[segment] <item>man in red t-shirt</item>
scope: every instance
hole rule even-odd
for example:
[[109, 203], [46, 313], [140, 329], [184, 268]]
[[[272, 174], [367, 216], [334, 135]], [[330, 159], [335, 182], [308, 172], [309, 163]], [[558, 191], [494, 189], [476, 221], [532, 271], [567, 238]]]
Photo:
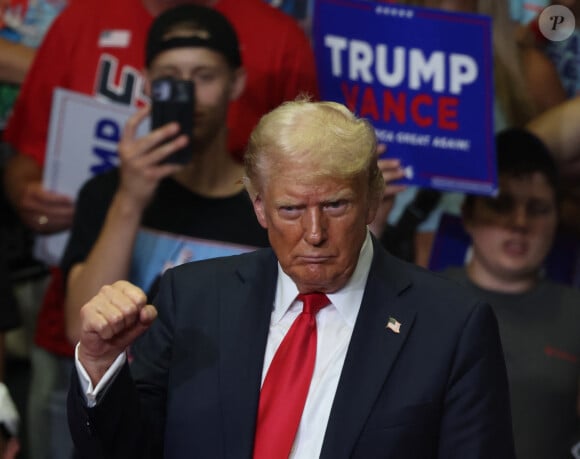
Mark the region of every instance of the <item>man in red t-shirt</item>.
[[[232, 21], [241, 42], [242, 58], [248, 76], [245, 93], [231, 106], [228, 117], [228, 147], [240, 159], [248, 136], [260, 116], [286, 100], [294, 99], [298, 94], [309, 93], [317, 97], [314, 57], [307, 37], [293, 19], [260, 0], [174, 0], [170, 2], [162, 0], [86, 0], [71, 3], [55, 21], [47, 34], [23, 85], [3, 138], [18, 152], [9, 161], [5, 176], [6, 193], [24, 223], [37, 233], [50, 234], [69, 229], [74, 211], [74, 199], [42, 188], [42, 179], [53, 90], [59, 87], [94, 96], [98, 99], [138, 107], [148, 102], [143, 92], [141, 71], [144, 67], [145, 36], [152, 19], [164, 9], [182, 3], [199, 3], [214, 7]], [[53, 355], [68, 362], [73, 350], [64, 333], [63, 296], [64, 285], [59, 271], [55, 268], [38, 317], [35, 343], [46, 352], [43, 365]]]
[[[140, 72], [143, 67], [143, 36], [153, 17], [169, 4], [187, 3], [187, 0], [164, 2], [157, 0], [128, 0], [123, 2], [86, 0], [69, 6], [54, 23], [42, 46], [25, 82], [4, 137], [19, 153], [10, 163], [6, 178], [7, 192], [23, 220], [32, 228], [42, 234], [58, 232], [70, 226], [74, 207], [71, 198], [48, 193], [41, 184], [52, 94], [55, 87], [62, 87], [107, 100], [129, 105], [138, 105], [144, 102]], [[244, 95], [231, 107], [228, 119], [229, 133], [229, 150], [240, 158], [247, 138], [260, 116], [286, 100], [291, 100], [301, 93], [309, 93], [317, 97], [314, 57], [307, 38], [294, 20], [260, 0], [232, 0], [194, 1], [190, 3], [210, 4], [227, 17], [234, 25], [242, 43], [242, 57], [248, 72], [248, 81]]]

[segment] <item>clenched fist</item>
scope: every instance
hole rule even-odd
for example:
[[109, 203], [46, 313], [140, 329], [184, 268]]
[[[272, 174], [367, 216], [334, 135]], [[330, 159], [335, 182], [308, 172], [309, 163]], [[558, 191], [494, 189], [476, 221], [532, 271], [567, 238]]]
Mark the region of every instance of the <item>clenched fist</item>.
[[146, 296], [142, 290], [129, 282], [121, 280], [101, 288], [98, 294], [82, 307], [80, 314], [81, 325], [80, 344], [78, 350], [79, 359], [95, 386], [118, 356], [140, 335], [147, 330], [157, 315], [155, 307], [146, 303]]

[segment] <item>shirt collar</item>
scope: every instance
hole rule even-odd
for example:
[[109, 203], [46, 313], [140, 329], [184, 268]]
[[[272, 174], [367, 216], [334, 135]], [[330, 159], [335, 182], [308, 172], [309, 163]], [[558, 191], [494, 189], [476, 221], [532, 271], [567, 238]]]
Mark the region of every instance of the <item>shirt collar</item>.
[[[345, 286], [336, 292], [327, 295], [332, 304], [347, 323], [353, 328], [360, 307], [373, 256], [373, 246], [369, 230], [367, 234], [360, 251], [357, 265], [353, 274]], [[296, 285], [293, 281], [282, 269], [278, 262], [278, 271], [276, 293], [273, 312], [272, 311], [271, 323], [277, 323], [291, 307], [295, 301], [298, 294], [298, 290]]]

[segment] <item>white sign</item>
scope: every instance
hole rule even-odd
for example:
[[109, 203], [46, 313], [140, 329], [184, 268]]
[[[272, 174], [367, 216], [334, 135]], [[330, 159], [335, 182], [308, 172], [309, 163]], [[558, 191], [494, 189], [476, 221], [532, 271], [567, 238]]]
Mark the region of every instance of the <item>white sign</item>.
[[[43, 180], [43, 185], [46, 189], [75, 198], [85, 181], [92, 177], [118, 165], [117, 147], [126, 120], [135, 112], [135, 108], [101, 101], [90, 96], [58, 88], [54, 91], [49, 130]], [[37, 237], [35, 255], [50, 265], [58, 265], [69, 237], [69, 231], [56, 234]], [[139, 137], [149, 130], [149, 123], [144, 122], [138, 129]]]

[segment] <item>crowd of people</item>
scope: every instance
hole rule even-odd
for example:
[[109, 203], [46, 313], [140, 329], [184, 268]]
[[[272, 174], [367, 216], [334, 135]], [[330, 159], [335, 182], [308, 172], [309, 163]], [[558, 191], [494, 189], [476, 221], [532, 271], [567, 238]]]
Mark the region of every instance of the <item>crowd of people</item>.
[[[521, 2], [498, 0], [390, 0], [400, 4], [492, 16], [495, 139], [499, 193], [488, 197], [406, 187], [397, 182], [406, 175], [398, 158], [389, 157], [388, 145], [378, 144], [372, 125], [336, 102], [321, 101], [309, 28], [310, 1], [283, 6], [300, 12], [300, 22], [262, 0], [70, 0], [52, 1], [0, 0], [0, 130], [2, 183], [0, 261], [0, 382], [6, 378], [4, 333], [26, 327], [24, 357], [30, 364], [28, 394], [14, 406], [7, 391], [0, 392], [0, 457], [34, 459], [187, 457], [324, 458], [480, 458], [557, 459], [580, 457], [580, 192], [580, 97], [573, 92], [580, 82], [559, 49], [539, 36], [534, 23], [516, 24]], [[132, 114], [116, 136], [118, 160], [88, 177], [74, 197], [46, 188], [44, 181], [54, 89], [66, 89], [108, 105], [131, 107]], [[183, 133], [176, 121], [147, 131], [152, 85], [161, 77], [193, 82], [193, 131]], [[469, 242], [463, 263], [439, 273], [430, 272], [429, 261], [442, 214], [458, 215]], [[549, 277], [545, 264], [562, 235], [573, 240], [577, 265], [566, 285]], [[67, 233], [59, 263], [38, 259], [33, 240]], [[186, 146], [192, 158], [183, 165], [166, 160]], [[425, 213], [412, 213], [418, 204], [428, 204]], [[565, 4], [577, 12], [576, 2], [552, 2]]]

